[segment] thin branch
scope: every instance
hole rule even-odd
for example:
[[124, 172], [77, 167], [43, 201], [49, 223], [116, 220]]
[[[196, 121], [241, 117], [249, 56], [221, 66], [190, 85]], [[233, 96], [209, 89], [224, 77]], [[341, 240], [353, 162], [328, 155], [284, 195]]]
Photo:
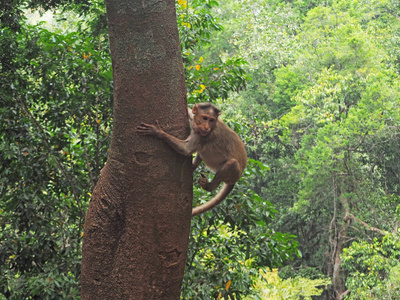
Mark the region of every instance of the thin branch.
[[368, 134], [368, 132], [365, 132], [363, 136], [357, 146], [356, 146], [352, 148], [348, 148], [347, 150], [352, 152], [357, 150], [364, 142]]

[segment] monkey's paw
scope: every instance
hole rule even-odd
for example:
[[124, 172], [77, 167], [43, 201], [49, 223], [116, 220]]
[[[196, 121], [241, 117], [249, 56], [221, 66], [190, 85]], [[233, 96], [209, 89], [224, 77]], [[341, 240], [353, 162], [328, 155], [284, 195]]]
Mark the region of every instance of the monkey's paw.
[[156, 125], [154, 125], [143, 123], [136, 127], [136, 131], [141, 135], [153, 135], [158, 136], [161, 131], [161, 128], [158, 122], [159, 121], [156, 121]]
[[209, 189], [209, 185], [210, 185], [206, 177], [202, 174], [200, 175], [203, 176], [199, 178], [198, 182], [199, 184], [204, 190], [209, 191], [210, 191]]

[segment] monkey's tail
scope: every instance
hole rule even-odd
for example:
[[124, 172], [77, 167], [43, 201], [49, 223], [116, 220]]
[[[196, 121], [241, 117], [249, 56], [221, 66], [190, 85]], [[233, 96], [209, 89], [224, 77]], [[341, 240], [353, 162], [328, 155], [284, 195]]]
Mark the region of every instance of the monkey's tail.
[[232, 190], [234, 186], [234, 184], [228, 184], [224, 183], [223, 187], [220, 190], [215, 196], [215, 197], [210, 200], [207, 202], [197, 207], [193, 208], [192, 213], [192, 217], [205, 212], [211, 209], [223, 201]]

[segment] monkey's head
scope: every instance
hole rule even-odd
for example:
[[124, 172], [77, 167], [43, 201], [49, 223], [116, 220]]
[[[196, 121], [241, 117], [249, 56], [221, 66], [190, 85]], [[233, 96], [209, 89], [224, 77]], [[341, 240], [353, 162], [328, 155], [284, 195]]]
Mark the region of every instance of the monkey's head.
[[203, 136], [207, 136], [215, 127], [217, 123], [218, 117], [221, 113], [221, 112], [217, 107], [210, 103], [202, 103], [198, 104], [195, 104], [192, 110], [193, 116], [193, 131]]

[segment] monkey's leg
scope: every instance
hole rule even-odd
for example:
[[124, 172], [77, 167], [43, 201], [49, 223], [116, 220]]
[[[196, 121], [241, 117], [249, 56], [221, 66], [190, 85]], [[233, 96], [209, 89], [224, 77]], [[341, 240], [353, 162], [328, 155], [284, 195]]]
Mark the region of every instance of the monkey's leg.
[[193, 173], [202, 161], [202, 159], [199, 154], [196, 154], [196, 156], [192, 164], [192, 171]]
[[228, 184], [234, 184], [240, 179], [241, 173], [240, 167], [238, 161], [235, 159], [230, 159], [221, 166], [218, 169], [212, 181], [210, 183], [205, 177], [201, 177], [198, 181], [201, 187], [207, 191], [211, 192], [217, 188], [222, 181]]

